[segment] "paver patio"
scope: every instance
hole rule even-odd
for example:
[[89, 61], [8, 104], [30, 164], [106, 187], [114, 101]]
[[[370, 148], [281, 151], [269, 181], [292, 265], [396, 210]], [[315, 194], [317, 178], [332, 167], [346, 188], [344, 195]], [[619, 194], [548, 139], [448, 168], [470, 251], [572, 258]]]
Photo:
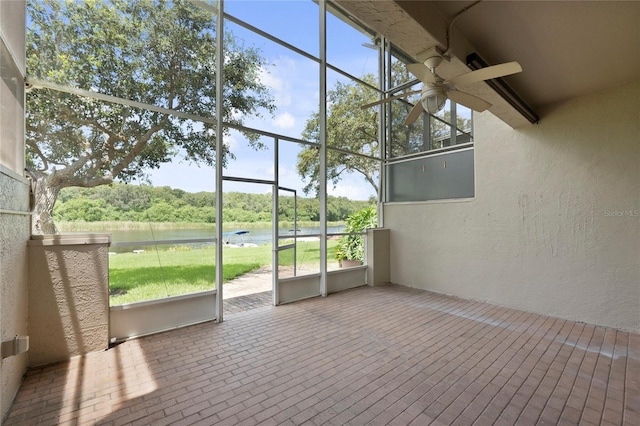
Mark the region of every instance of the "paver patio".
[[551, 424], [640, 424], [640, 335], [431, 293], [399, 286], [365, 287], [278, 307], [267, 306], [227, 315], [223, 324], [206, 323], [122, 343], [112, 349], [29, 371], [5, 424], [181, 424], [221, 425], [228, 424], [428, 425]]

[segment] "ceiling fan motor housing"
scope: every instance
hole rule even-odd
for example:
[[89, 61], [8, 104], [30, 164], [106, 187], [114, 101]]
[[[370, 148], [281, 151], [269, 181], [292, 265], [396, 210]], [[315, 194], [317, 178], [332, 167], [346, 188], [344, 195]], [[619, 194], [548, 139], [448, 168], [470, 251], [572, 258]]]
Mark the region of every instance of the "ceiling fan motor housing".
[[443, 52], [436, 46], [433, 46], [415, 56], [417, 60], [418, 58], [418, 62], [421, 62], [434, 73], [435, 68], [440, 65], [444, 58]]
[[439, 55], [435, 55], [428, 58], [424, 61], [424, 63], [433, 73], [437, 66], [441, 64], [443, 60], [443, 57]]
[[447, 99], [446, 88], [442, 86], [431, 86], [424, 85], [421, 95], [421, 103], [425, 111], [430, 114], [434, 114], [441, 110], [445, 105]]

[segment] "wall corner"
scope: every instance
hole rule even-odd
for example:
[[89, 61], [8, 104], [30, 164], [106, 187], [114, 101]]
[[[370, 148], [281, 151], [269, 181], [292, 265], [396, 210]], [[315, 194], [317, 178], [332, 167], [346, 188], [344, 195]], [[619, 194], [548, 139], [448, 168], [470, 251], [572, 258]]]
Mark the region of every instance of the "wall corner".
[[367, 230], [366, 237], [366, 248], [365, 250], [367, 258], [367, 285], [372, 286], [381, 285], [390, 283], [390, 230], [387, 228], [374, 228]]

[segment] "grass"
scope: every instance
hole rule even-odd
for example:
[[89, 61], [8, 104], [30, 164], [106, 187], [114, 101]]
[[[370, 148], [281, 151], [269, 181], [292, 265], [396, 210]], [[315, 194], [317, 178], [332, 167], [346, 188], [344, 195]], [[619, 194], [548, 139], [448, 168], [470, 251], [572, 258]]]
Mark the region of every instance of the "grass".
[[[109, 256], [110, 303], [112, 306], [135, 302], [210, 290], [215, 288], [215, 247], [210, 247], [195, 249], [182, 247], [173, 249], [156, 251], [151, 248], [141, 253], [125, 253]], [[271, 244], [253, 247], [223, 249], [224, 264], [223, 275], [224, 282], [271, 263], [272, 257]], [[320, 265], [319, 241], [302, 241], [297, 244], [298, 264]], [[280, 265], [293, 265], [292, 250], [283, 251], [280, 257]], [[337, 242], [333, 240], [328, 240], [328, 259], [333, 259]]]

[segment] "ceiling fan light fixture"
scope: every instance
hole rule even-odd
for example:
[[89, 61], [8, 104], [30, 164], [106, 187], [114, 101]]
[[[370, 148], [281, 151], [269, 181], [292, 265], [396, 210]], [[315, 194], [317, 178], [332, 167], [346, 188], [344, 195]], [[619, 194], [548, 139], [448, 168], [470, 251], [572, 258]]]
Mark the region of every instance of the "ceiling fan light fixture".
[[435, 114], [444, 108], [447, 100], [447, 96], [444, 88], [440, 87], [436, 87], [434, 88], [430, 88], [424, 91], [421, 98], [421, 102], [424, 109], [427, 113], [431, 114]]

